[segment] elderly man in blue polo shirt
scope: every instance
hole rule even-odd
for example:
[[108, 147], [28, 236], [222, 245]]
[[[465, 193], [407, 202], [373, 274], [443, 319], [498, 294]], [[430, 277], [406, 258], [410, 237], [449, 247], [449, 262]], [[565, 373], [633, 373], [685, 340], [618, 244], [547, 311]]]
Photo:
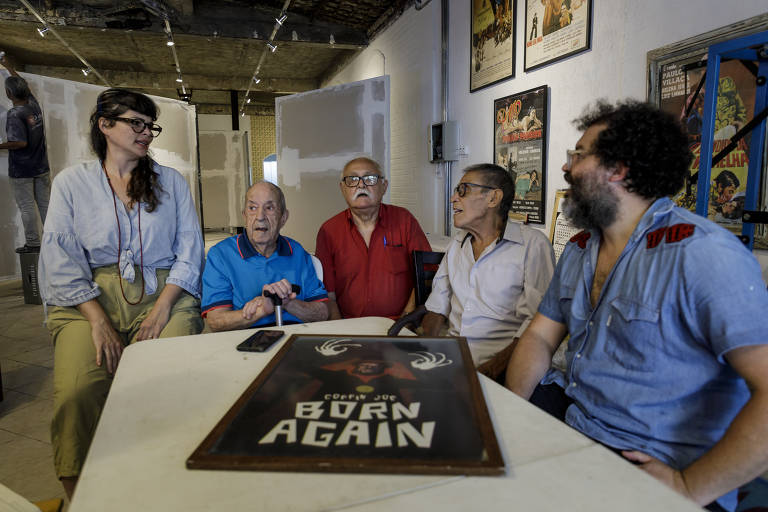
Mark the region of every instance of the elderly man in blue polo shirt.
[[[768, 297], [757, 260], [732, 233], [689, 211], [675, 206], [668, 196], [681, 189], [691, 160], [687, 139], [677, 121], [648, 104], [629, 102], [615, 106], [602, 104], [577, 121], [584, 133], [562, 167], [571, 189], [564, 211], [576, 225], [586, 229], [573, 237], [560, 258], [555, 274], [536, 314], [513, 352], [506, 374], [509, 389], [536, 403], [584, 434], [615, 450], [652, 476], [711, 511], [735, 510], [736, 488], [768, 470]], [[566, 372], [549, 371], [551, 355], [569, 332]]]
[[[326, 320], [328, 315], [326, 290], [316, 274], [310, 255], [294, 240], [280, 235], [280, 230], [288, 220], [285, 198], [280, 188], [268, 182], [259, 182], [250, 187], [246, 194], [244, 209], [245, 228], [244, 233], [225, 239], [209, 250], [203, 275], [202, 315], [214, 332], [275, 324], [274, 306], [271, 300], [262, 295], [265, 290], [282, 298], [284, 323], [300, 323]], [[291, 292], [294, 283], [302, 288], [298, 294]]]

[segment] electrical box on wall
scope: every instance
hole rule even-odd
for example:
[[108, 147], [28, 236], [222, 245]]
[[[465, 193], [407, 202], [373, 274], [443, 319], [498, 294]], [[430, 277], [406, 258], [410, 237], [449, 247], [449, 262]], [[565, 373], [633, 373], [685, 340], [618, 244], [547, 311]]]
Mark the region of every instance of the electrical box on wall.
[[434, 162], [455, 161], [459, 159], [459, 154], [458, 150], [459, 142], [459, 129], [458, 122], [454, 121], [446, 121], [444, 122], [432, 124], [430, 128], [429, 153], [429, 158], [430, 162]]

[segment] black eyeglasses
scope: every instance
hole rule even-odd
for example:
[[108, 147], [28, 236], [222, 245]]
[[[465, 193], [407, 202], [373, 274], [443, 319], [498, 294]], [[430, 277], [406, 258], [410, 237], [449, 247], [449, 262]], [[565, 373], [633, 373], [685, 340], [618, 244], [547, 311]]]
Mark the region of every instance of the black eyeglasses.
[[129, 124], [135, 133], [141, 133], [147, 128], [149, 129], [153, 138], [158, 136], [162, 131], [162, 127], [152, 122], [146, 122], [138, 118], [134, 118], [114, 117], [110, 119], [118, 121], [125, 122]]
[[342, 181], [346, 186], [351, 187], [357, 187], [361, 179], [366, 186], [373, 186], [377, 184], [382, 177], [378, 175], [366, 175], [364, 176], [347, 176], [343, 177]]
[[468, 191], [468, 187], [475, 187], [493, 190], [499, 187], [495, 187], [467, 182], [462, 182], [457, 185], [455, 189], [455, 193], [460, 197], [464, 197]]

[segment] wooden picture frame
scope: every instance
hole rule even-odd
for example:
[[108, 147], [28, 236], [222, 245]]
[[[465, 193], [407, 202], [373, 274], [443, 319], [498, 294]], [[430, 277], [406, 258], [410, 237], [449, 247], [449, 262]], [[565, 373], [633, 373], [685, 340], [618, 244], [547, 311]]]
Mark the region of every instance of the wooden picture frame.
[[498, 475], [504, 473], [504, 463], [466, 341], [460, 337], [436, 338], [330, 335], [292, 335], [271, 362], [250, 385], [189, 458], [186, 465], [190, 469], [441, 474]]
[[524, 71], [530, 71], [585, 51], [591, 49], [592, 15], [592, 0], [525, 0], [524, 64]]
[[471, 35], [470, 48], [470, 93], [483, 88], [514, 77], [515, 72], [516, 10], [517, 0], [490, 0], [470, 0], [470, 31]]
[[563, 213], [563, 202], [567, 195], [568, 190], [557, 190], [555, 194], [552, 216], [550, 220], [550, 229], [549, 238], [554, 250], [555, 260], [558, 260], [571, 238], [582, 230], [574, 226]]
[[515, 184], [515, 193], [510, 212], [527, 216], [528, 223], [546, 224], [546, 161], [548, 120], [548, 85], [543, 85], [538, 87], [494, 100], [494, 123], [493, 162], [505, 168], [511, 175]]

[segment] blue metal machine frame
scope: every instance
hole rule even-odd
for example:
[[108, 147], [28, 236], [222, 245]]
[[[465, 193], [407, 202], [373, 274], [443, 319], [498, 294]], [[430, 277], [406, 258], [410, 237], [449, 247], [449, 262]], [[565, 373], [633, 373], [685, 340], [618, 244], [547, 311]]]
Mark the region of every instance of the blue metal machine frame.
[[[698, 175], [696, 213], [707, 218], [709, 198], [715, 119], [721, 60], [726, 59], [737, 59], [758, 62], [758, 73], [756, 91], [754, 116], [765, 110], [768, 103], [768, 32], [766, 31], [712, 45], [708, 50], [707, 70], [699, 170]], [[747, 185], [744, 210], [749, 211], [758, 211], [766, 125], [765, 118], [753, 128], [749, 156]], [[742, 222], [742, 236], [748, 237], [748, 248], [752, 249], [754, 241], [754, 223]]]

